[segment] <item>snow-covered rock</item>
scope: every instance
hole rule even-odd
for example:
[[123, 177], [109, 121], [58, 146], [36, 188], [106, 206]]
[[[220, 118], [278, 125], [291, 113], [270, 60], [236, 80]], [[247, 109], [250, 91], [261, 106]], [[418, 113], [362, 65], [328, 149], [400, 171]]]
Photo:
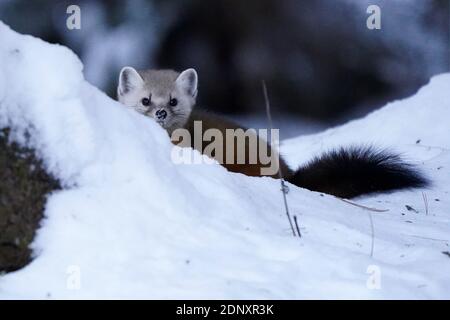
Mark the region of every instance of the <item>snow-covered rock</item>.
[[[80, 61], [69, 49], [16, 33], [0, 22], [0, 127], [11, 126], [16, 141], [36, 149], [48, 170], [59, 179], [66, 188], [49, 196], [44, 220], [33, 245], [35, 259], [23, 269], [0, 277], [0, 298], [270, 298], [450, 298], [450, 257], [442, 252], [449, 252], [450, 228], [449, 170], [450, 150], [450, 74], [438, 76], [411, 98], [393, 103], [366, 117], [320, 134], [286, 141], [282, 149], [293, 167], [331, 146], [360, 142], [395, 148], [406, 153], [434, 181], [431, 189], [398, 192], [360, 198], [356, 202], [390, 211], [371, 212], [334, 198], [291, 186], [288, 198], [291, 212], [298, 217], [303, 235], [301, 239], [292, 237], [285, 215], [278, 181], [268, 178], [254, 178], [228, 172], [219, 165], [177, 165], [170, 160], [172, 146], [165, 132], [151, 120], [121, 106], [84, 80]], [[370, 213], [374, 224], [374, 256], [370, 257], [371, 241]], [[429, 199], [426, 213], [423, 194]], [[406, 210], [405, 205], [415, 208], [417, 212]]]

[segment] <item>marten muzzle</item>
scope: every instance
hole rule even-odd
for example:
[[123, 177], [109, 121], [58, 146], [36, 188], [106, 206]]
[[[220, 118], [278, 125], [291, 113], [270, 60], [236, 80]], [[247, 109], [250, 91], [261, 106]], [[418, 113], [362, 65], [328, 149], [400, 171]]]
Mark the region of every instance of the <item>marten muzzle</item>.
[[165, 109], [160, 109], [155, 112], [155, 115], [158, 121], [162, 121], [166, 119], [167, 115], [167, 111], [163, 110]]

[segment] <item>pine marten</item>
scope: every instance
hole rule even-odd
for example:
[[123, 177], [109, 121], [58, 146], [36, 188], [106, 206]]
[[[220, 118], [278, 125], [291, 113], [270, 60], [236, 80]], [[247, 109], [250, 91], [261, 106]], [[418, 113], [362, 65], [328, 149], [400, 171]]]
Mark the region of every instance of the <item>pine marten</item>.
[[[333, 150], [318, 156], [296, 170], [291, 170], [275, 150], [271, 149], [270, 145], [255, 132], [246, 129], [223, 117], [194, 108], [196, 102], [198, 78], [197, 73], [194, 69], [188, 69], [180, 73], [172, 70], [136, 70], [131, 67], [125, 67], [120, 71], [117, 93], [119, 102], [147, 116], [154, 118], [170, 135], [173, 143], [192, 147], [200, 152], [218, 160], [227, 170], [253, 176], [269, 175], [274, 178], [279, 178], [279, 170], [288, 182], [300, 187], [345, 198], [350, 198], [373, 192], [384, 192], [392, 190], [424, 187], [428, 185], [428, 180], [417, 171], [412, 164], [404, 162], [399, 155], [383, 150], [378, 150], [372, 147], [350, 147]], [[177, 129], [185, 129], [194, 138], [196, 123], [200, 125], [201, 136], [210, 129], [215, 129], [225, 137], [227, 128], [247, 133], [244, 142], [244, 160], [238, 161], [237, 143], [230, 144], [227, 140], [221, 148], [217, 148], [211, 152], [207, 152], [209, 141], [202, 140], [199, 144], [190, 142], [182, 144], [176, 135]], [[271, 161], [277, 161], [277, 171], [265, 174], [261, 172], [268, 164], [259, 160], [250, 161], [250, 149], [256, 144], [257, 151], [264, 147], [269, 152]], [[231, 153], [231, 161], [223, 161]]]

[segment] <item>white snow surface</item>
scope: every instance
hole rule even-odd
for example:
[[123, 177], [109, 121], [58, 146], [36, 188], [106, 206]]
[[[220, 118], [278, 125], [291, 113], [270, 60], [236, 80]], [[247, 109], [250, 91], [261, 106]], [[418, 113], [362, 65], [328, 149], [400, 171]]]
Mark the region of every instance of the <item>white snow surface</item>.
[[[69, 49], [16, 33], [0, 22], [0, 126], [13, 128], [15, 141], [35, 148], [49, 171], [60, 180], [65, 188], [50, 195], [46, 203], [45, 217], [33, 243], [35, 259], [23, 269], [0, 276], [0, 299], [25, 298], [164, 298], [288, 299], [321, 298], [397, 299], [450, 298], [450, 257], [442, 252], [449, 252], [450, 228], [450, 73], [436, 76], [413, 97], [392, 103], [362, 119], [314, 135], [298, 137], [284, 142], [282, 152], [293, 167], [332, 147], [360, 143], [392, 148], [414, 162], [434, 182], [430, 188], [366, 196], [355, 200], [360, 204], [390, 211], [374, 212], [353, 206], [333, 197], [291, 186], [288, 198], [291, 213], [298, 217], [303, 235], [301, 239], [292, 237], [284, 211], [279, 181], [269, 178], [256, 178], [228, 172], [220, 165], [175, 165], [170, 158], [172, 146], [166, 133], [152, 120], [125, 108], [85, 81], [80, 61]], [[371, 258], [371, 231], [369, 214], [374, 222], [374, 254]], [[425, 209], [423, 193], [428, 198], [428, 213]], [[407, 210], [405, 204], [415, 208], [417, 212]]]

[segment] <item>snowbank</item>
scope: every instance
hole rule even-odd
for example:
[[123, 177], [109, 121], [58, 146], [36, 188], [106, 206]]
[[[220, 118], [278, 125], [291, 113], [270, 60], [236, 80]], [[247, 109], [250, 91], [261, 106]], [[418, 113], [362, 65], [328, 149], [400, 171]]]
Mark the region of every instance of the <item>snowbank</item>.
[[[406, 151], [435, 182], [432, 188], [425, 191], [429, 203], [428, 214], [425, 213], [421, 190], [394, 193], [362, 198], [359, 202], [390, 211], [372, 214], [375, 228], [374, 257], [370, 258], [371, 238], [368, 212], [337, 199], [291, 186], [288, 198], [291, 211], [299, 217], [304, 237], [300, 239], [292, 237], [284, 214], [278, 181], [268, 178], [252, 178], [228, 172], [219, 165], [175, 165], [170, 160], [171, 145], [165, 132], [151, 120], [123, 107], [83, 80], [81, 63], [69, 49], [26, 36], [19, 35], [0, 22], [0, 127], [13, 127], [15, 140], [37, 149], [49, 171], [60, 179], [66, 189], [52, 195], [47, 202], [44, 220], [33, 245], [36, 259], [23, 269], [0, 277], [0, 298], [353, 298], [450, 298], [449, 257], [441, 252], [448, 251], [450, 213], [448, 164], [450, 159], [449, 148], [450, 101], [448, 94], [450, 75], [436, 77], [414, 97], [391, 104], [365, 118], [317, 135], [297, 138], [286, 142], [283, 150], [294, 167], [317, 152], [335, 145], [356, 142], [372, 142]], [[419, 213], [405, 210], [405, 204], [415, 208]]]

